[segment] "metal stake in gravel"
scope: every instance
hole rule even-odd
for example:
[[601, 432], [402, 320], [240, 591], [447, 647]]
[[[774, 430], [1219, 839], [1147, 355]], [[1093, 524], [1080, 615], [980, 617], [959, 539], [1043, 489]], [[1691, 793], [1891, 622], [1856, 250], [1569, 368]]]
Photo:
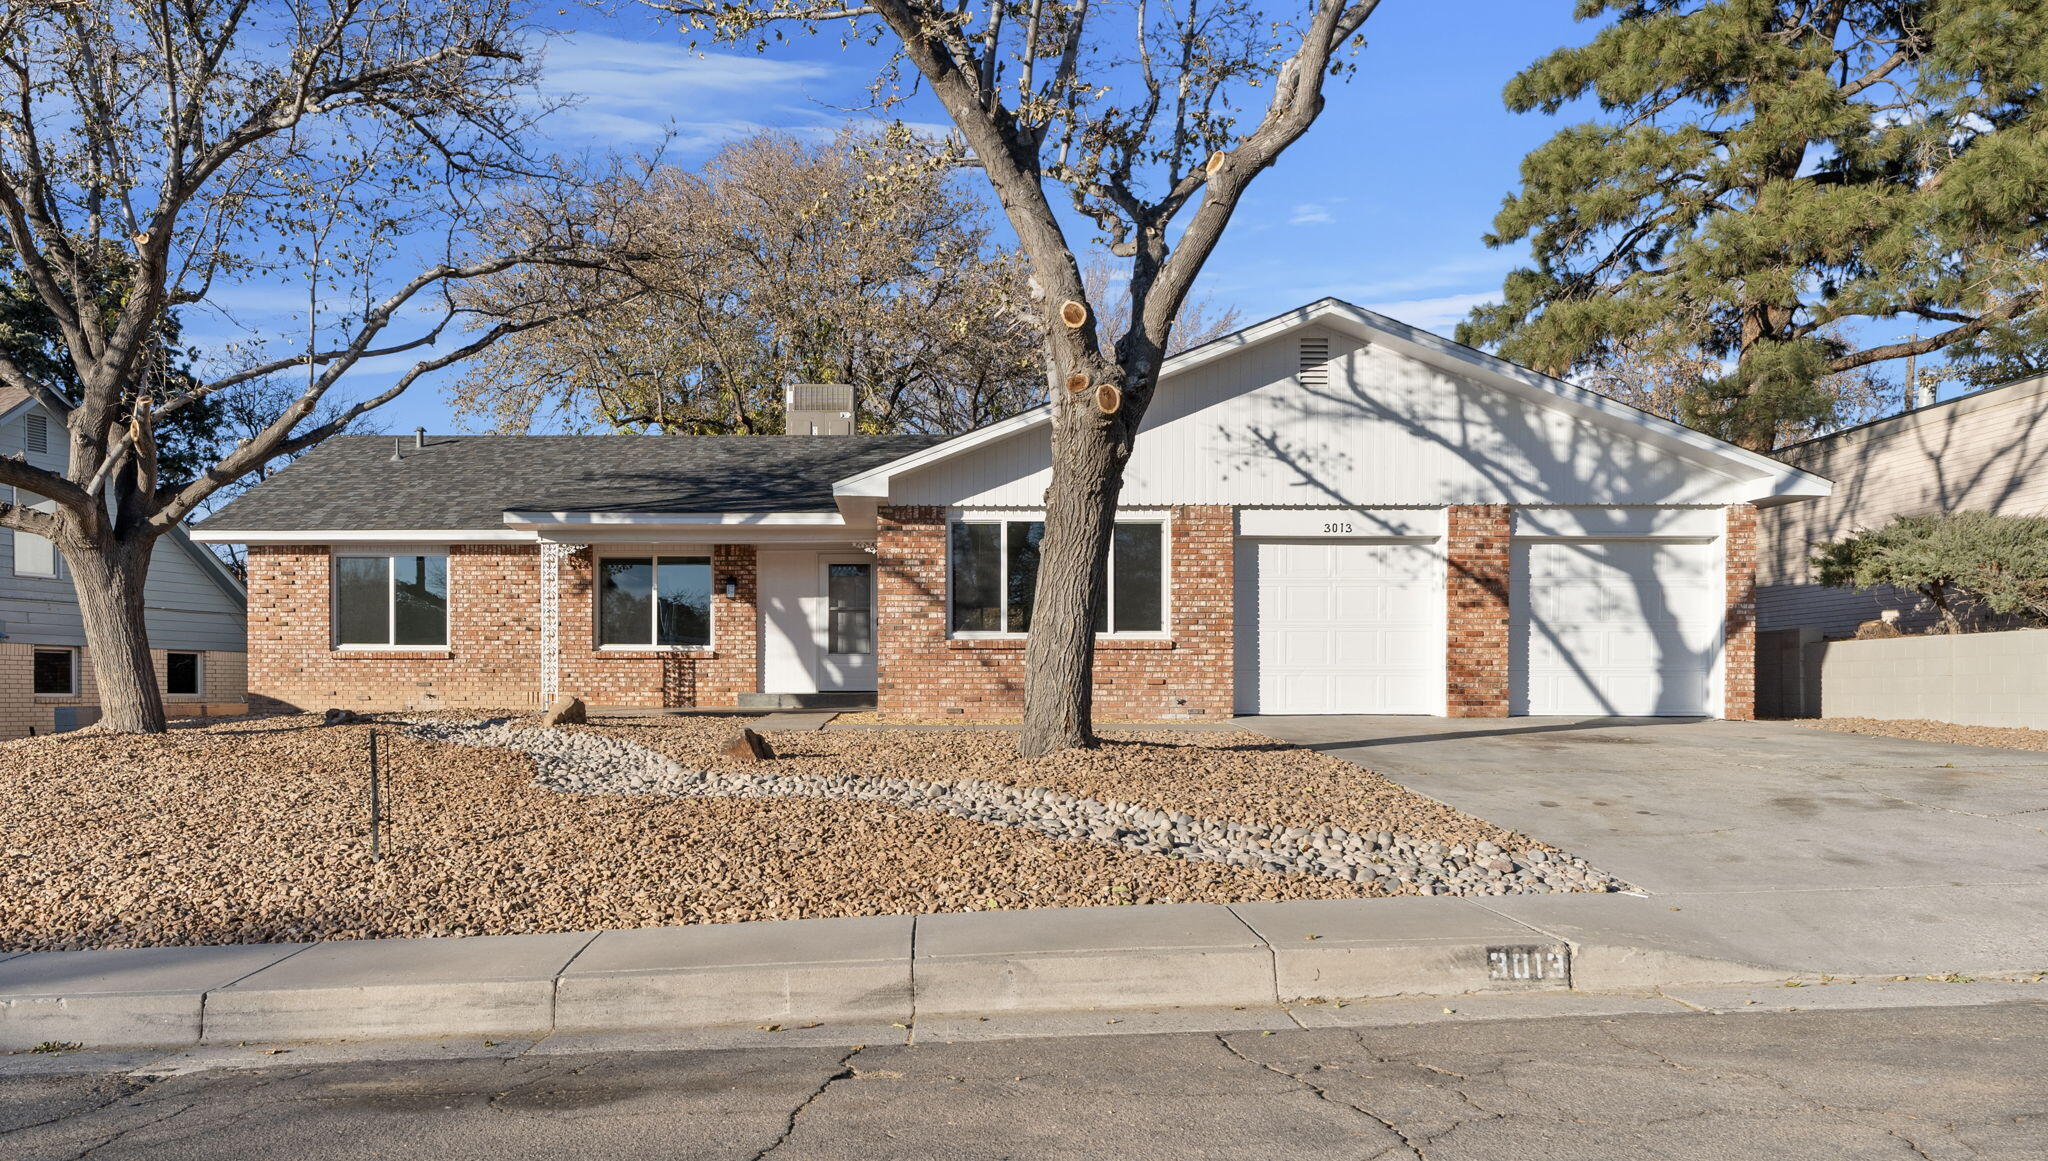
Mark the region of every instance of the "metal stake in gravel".
[[378, 757], [378, 732], [373, 728], [368, 731], [369, 759], [370, 827], [370, 859], [373, 864], [380, 862], [381, 803], [379, 764]]

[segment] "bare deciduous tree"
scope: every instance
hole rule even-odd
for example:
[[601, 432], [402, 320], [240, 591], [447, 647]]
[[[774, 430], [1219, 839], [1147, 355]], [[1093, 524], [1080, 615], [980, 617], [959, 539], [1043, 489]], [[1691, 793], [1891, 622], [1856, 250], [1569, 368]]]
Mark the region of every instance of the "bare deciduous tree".
[[907, 163], [927, 153], [900, 134], [851, 135], [817, 146], [777, 133], [732, 142], [693, 172], [652, 160], [593, 184], [607, 215], [630, 221], [641, 254], [610, 270], [556, 268], [481, 280], [464, 295], [494, 313], [509, 309], [503, 296], [531, 299], [534, 278], [555, 286], [542, 304], [603, 294], [603, 283], [627, 284], [639, 295], [623, 306], [525, 332], [478, 356], [452, 395], [459, 410], [502, 431], [523, 431], [552, 417], [565, 427], [689, 434], [743, 434], [782, 431], [782, 386], [798, 382], [845, 382], [859, 389], [864, 423], [881, 432], [961, 432], [1040, 402], [1045, 388], [1037, 332], [1023, 309], [1025, 278], [1016, 254], [992, 243], [985, 211], [948, 172]]
[[[25, 280], [58, 323], [75, 397], [0, 351], [0, 378], [62, 416], [69, 466], [55, 473], [0, 459], [0, 481], [54, 503], [54, 512], [0, 503], [0, 525], [53, 540], [74, 578], [107, 729], [158, 732], [166, 725], [142, 621], [144, 582], [154, 541], [223, 487], [323, 440], [419, 380], [532, 323], [480, 317], [454, 302], [451, 287], [535, 262], [577, 261], [585, 243], [569, 187], [532, 163], [519, 138], [536, 111], [526, 33], [514, 0], [419, 0], [389, 5], [337, 0], [254, 6], [243, 0], [100, 0], [96, 3], [22, 1], [0, 11], [0, 223]], [[256, 347], [221, 374], [166, 375], [159, 339], [174, 311], [210, 306], [228, 285], [271, 292], [297, 272], [308, 287], [307, 334], [291, 353]], [[158, 478], [155, 431], [165, 418], [219, 393], [287, 371], [302, 384], [280, 413], [188, 482]], [[479, 252], [465, 242], [467, 224], [483, 214], [552, 223], [518, 251]], [[358, 402], [327, 407], [328, 392], [363, 359], [401, 359], [396, 380]], [[121, 271], [118, 293], [101, 293], [108, 271]]]
[[[839, 28], [868, 42], [888, 41], [897, 53], [876, 86], [883, 102], [900, 95], [896, 76], [906, 62], [958, 129], [957, 159], [979, 167], [1007, 215], [1031, 270], [1053, 400], [1053, 466], [1030, 640], [1022, 749], [1028, 756], [1092, 743], [1093, 624], [1102, 596], [1112, 521], [1125, 469], [1185, 299], [1252, 181], [1308, 130], [1324, 107], [1325, 81], [1339, 73], [1379, 0], [1308, 0], [1283, 13], [1246, 0], [1111, 3], [1104, 0], [853, 0], [640, 0], [696, 31], [769, 43], [782, 27]], [[1126, 325], [1112, 335], [1092, 310], [1068, 224], [1078, 217], [1113, 255], [1128, 262]]]

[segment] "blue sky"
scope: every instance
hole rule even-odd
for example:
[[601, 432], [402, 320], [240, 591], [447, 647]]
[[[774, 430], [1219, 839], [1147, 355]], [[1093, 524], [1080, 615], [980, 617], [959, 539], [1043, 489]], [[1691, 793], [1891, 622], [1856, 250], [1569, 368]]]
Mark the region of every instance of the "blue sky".
[[[1330, 90], [1327, 110], [1309, 134], [1258, 180], [1205, 273], [1197, 293], [1251, 321], [1329, 294], [1342, 297], [1446, 335], [1469, 308], [1497, 292], [1504, 272], [1524, 258], [1520, 250], [1489, 250], [1481, 240], [1525, 153], [1556, 130], [1558, 119], [1507, 113], [1499, 97], [1512, 73], [1555, 47], [1587, 39], [1591, 30], [1570, 20], [1571, 0], [1468, 0], [1453, 4], [1391, 0], [1373, 17], [1356, 76]], [[636, 15], [608, 16], [578, 6], [550, 16], [564, 33], [548, 47], [545, 86], [578, 103], [548, 119], [544, 147], [564, 152], [645, 150], [673, 129], [672, 160], [698, 162], [726, 140], [766, 128], [830, 133], [864, 100], [877, 53], [840, 50], [837, 37], [800, 40], [770, 52], [691, 53], [676, 35]], [[438, 383], [423, 382], [373, 415], [384, 430], [459, 430]], [[359, 397], [389, 382], [399, 365], [361, 367], [341, 389]], [[914, 102], [899, 113], [910, 120], [939, 120], [936, 106]], [[281, 335], [293, 327], [279, 315], [271, 323]]]

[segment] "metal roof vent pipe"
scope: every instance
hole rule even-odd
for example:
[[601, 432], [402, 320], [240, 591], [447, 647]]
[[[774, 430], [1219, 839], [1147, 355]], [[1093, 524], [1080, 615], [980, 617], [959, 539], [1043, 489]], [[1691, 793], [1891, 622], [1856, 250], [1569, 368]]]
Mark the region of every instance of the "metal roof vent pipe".
[[422, 426], [415, 428], [415, 449], [421, 449], [425, 448], [426, 429]]
[[854, 386], [839, 384], [794, 384], [785, 388], [785, 433], [792, 435], [853, 435], [857, 428], [857, 411], [856, 392]]

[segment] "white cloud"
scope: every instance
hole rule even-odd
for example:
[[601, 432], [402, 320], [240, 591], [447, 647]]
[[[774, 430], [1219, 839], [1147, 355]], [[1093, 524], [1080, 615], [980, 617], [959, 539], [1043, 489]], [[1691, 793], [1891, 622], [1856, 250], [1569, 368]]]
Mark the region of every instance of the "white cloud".
[[1450, 336], [1457, 323], [1462, 322], [1473, 308], [1499, 299], [1499, 292], [1491, 290], [1474, 293], [1455, 294], [1436, 297], [1391, 301], [1366, 301], [1360, 303], [1366, 308], [1428, 331]]
[[684, 147], [708, 146], [770, 126], [804, 131], [820, 120], [820, 112], [802, 104], [806, 84], [827, 79], [832, 71], [825, 64], [762, 56], [693, 52], [679, 44], [637, 41], [579, 31], [550, 42], [539, 87], [547, 97], [574, 102], [544, 122], [546, 131], [565, 144], [653, 144], [672, 131]]
[[1327, 206], [1321, 203], [1306, 202], [1295, 205], [1289, 217], [1289, 224], [1299, 226], [1304, 225], [1329, 224], [1335, 221]]

